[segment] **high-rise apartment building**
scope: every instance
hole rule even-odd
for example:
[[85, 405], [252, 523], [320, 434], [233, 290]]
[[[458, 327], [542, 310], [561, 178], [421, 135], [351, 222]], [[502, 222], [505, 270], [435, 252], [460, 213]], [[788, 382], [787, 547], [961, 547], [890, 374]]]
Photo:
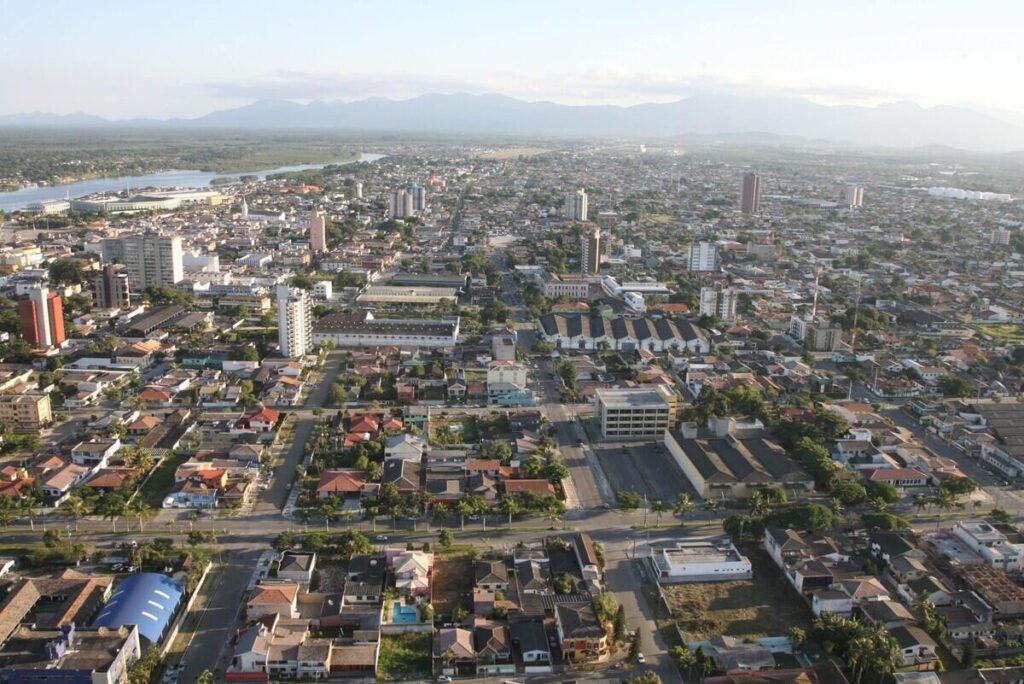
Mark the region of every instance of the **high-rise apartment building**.
[[565, 195], [563, 212], [566, 219], [578, 221], [586, 221], [588, 214], [588, 198], [585, 189], [579, 189]]
[[310, 296], [305, 290], [288, 286], [280, 283], [277, 288], [277, 297], [279, 344], [279, 350], [282, 356], [290, 358], [302, 356], [312, 348], [312, 309]]
[[1009, 246], [1011, 242], [1012, 232], [1004, 228], [996, 228], [991, 235], [991, 241], [993, 245], [1000, 246]]
[[173, 286], [184, 278], [182, 243], [181, 236], [135, 235], [118, 238], [127, 270], [131, 289], [136, 292], [140, 292], [151, 286]]
[[326, 251], [326, 221], [322, 212], [317, 211], [313, 211], [310, 218], [309, 225], [309, 240], [311, 252], [321, 252]]
[[362, 182], [356, 182], [354, 188], [355, 186], [355, 199], [363, 199], [363, 189], [364, 187]]
[[415, 212], [413, 195], [404, 188], [398, 188], [391, 191], [389, 203], [389, 213], [392, 219], [400, 219], [413, 216]]
[[717, 285], [712, 287], [702, 287], [700, 294], [699, 314], [703, 316], [713, 316], [725, 323], [735, 321], [738, 295], [736, 288]]
[[18, 302], [19, 321], [23, 338], [36, 349], [45, 349], [60, 345], [66, 340], [65, 333], [61, 297], [44, 286], [30, 289]]
[[426, 206], [425, 188], [419, 184], [414, 183], [407, 185], [406, 192], [412, 196], [413, 202], [413, 208], [414, 212], [421, 212], [425, 210]]
[[864, 188], [856, 185], [848, 185], [845, 190], [844, 197], [845, 204], [851, 208], [857, 208], [863, 206], [864, 192]]
[[597, 226], [593, 226], [592, 229], [585, 229], [581, 236], [581, 271], [583, 275], [593, 275], [598, 273], [600, 269], [601, 255], [601, 239], [600, 230]]
[[762, 178], [758, 173], [749, 172], [742, 176], [740, 192], [740, 208], [742, 213], [747, 214], [757, 214], [760, 210], [760, 206], [762, 190]]
[[108, 265], [93, 276], [93, 283], [94, 303], [98, 308], [113, 309], [128, 309], [131, 305], [131, 300], [129, 278], [127, 271], [123, 266], [115, 265]]
[[691, 243], [689, 249], [688, 270], [695, 272], [708, 272], [717, 270], [717, 248], [715, 244], [704, 241]]

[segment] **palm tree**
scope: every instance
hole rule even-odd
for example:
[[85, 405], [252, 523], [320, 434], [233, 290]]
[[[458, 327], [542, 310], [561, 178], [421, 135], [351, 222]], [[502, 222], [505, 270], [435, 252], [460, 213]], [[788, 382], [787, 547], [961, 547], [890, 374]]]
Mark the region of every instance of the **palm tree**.
[[719, 501], [713, 498], [709, 498], [703, 501], [703, 508], [710, 513], [713, 514], [717, 511], [719, 507]]
[[465, 519], [467, 516], [471, 516], [477, 511], [474, 505], [466, 498], [459, 500], [455, 507], [456, 512], [460, 517], [460, 523], [461, 531], [465, 531]]
[[58, 507], [58, 512], [63, 516], [67, 518], [73, 518], [75, 522], [76, 533], [79, 528], [79, 519], [88, 513], [89, 507], [86, 501], [76, 492], [72, 492]]
[[370, 506], [365, 509], [364, 516], [371, 521], [371, 527], [372, 531], [376, 531], [375, 523], [376, 519], [379, 515], [379, 509], [375, 506]]
[[29, 521], [31, 530], [34, 531], [34, 508], [40, 503], [33, 492], [24, 492], [17, 502], [18, 509], [22, 516], [27, 517]]
[[651, 511], [656, 514], [656, 527], [660, 527], [660, 522], [662, 514], [669, 509], [665, 502], [659, 499], [652, 502], [651, 507]]
[[517, 515], [522, 512], [522, 508], [518, 501], [515, 497], [507, 496], [500, 501], [500, 511], [508, 516], [508, 529], [512, 530], [512, 522], [513, 516]]
[[139, 524], [139, 531], [144, 532], [144, 519], [155, 515], [156, 511], [145, 502], [142, 497], [137, 496], [128, 503], [128, 510], [132, 513], [137, 516]]
[[919, 514], [930, 505], [927, 497], [922, 494], [915, 494], [913, 498], [913, 505], [917, 510]]
[[148, 472], [152, 466], [154, 461], [153, 457], [150, 451], [135, 445], [124, 450], [123, 455], [123, 459], [127, 465], [143, 472]]
[[326, 497], [328, 498], [321, 499], [318, 504], [318, 511], [325, 521], [325, 529], [328, 533], [330, 530], [330, 522], [331, 518], [337, 515], [337, 507], [332, 497]]
[[685, 525], [685, 517], [694, 511], [695, 505], [690, 494], [686, 493], [680, 493], [677, 498], [672, 507], [673, 513], [679, 517], [683, 521], [683, 525]]
[[123, 497], [119, 494], [112, 494], [103, 498], [100, 503], [100, 511], [103, 517], [111, 520], [112, 528], [112, 532], [116, 533], [116, 521], [127, 513], [127, 504]]

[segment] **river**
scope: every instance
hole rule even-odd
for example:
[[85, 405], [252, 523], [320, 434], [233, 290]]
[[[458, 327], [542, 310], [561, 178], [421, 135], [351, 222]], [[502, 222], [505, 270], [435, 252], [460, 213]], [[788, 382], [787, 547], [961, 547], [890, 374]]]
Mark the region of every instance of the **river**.
[[[331, 164], [315, 164], [287, 166], [265, 170], [222, 173], [182, 170], [169, 171], [136, 176], [95, 178], [66, 184], [42, 187], [33, 186], [14, 191], [0, 193], [0, 210], [11, 212], [27, 208], [31, 204], [44, 201], [80, 197], [97, 193], [118, 192], [133, 188], [196, 188], [207, 187], [212, 179], [219, 177], [237, 177], [243, 175], [255, 175], [262, 179], [271, 174], [322, 168]], [[372, 162], [380, 159], [385, 155], [370, 153], [361, 153], [358, 159], [337, 163]]]

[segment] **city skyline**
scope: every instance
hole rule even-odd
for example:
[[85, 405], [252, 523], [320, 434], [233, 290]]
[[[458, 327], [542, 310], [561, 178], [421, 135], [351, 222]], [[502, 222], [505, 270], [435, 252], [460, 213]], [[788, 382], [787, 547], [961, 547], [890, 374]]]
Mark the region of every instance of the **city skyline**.
[[1024, 95], [1009, 87], [1017, 50], [1013, 28], [1024, 9], [1008, 3], [988, 3], [986, 11], [964, 14], [952, 2], [890, 4], [867, 3], [854, 10], [836, 3], [800, 3], [784, 7], [741, 2], [723, 6], [645, 2], [629, 13], [598, 3], [521, 4], [480, 10], [463, 2], [402, 4], [384, 17], [372, 3], [348, 3], [338, 7], [299, 1], [285, 13], [270, 3], [210, 6], [187, 2], [174, 14], [155, 6], [55, 3], [7, 7], [7, 39], [0, 52], [8, 68], [0, 77], [5, 96], [0, 115], [37, 111], [62, 114], [84, 112], [115, 119], [138, 117], [192, 117], [262, 99], [349, 101], [372, 97], [402, 99], [433, 92], [499, 93], [530, 101], [622, 105], [671, 101], [704, 92], [804, 97], [820, 104], [877, 104], [897, 101], [967, 106], [1018, 123], [1024, 120]]

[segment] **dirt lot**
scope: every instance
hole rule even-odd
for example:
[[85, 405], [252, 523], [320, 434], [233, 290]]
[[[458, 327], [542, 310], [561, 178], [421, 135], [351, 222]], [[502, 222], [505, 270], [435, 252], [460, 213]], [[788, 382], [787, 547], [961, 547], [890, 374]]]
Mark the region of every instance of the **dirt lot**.
[[705, 639], [720, 635], [747, 638], [770, 636], [784, 636], [794, 625], [808, 630], [812, 616], [809, 608], [788, 583], [766, 553], [760, 549], [744, 548], [743, 553], [749, 557], [753, 566], [753, 579], [719, 582], [667, 585], [663, 589], [677, 623], [687, 639]]
[[454, 609], [460, 605], [468, 611], [472, 611], [473, 569], [473, 562], [466, 556], [457, 556], [448, 558], [436, 557], [431, 585], [432, 591], [432, 601], [436, 614], [449, 616]]

